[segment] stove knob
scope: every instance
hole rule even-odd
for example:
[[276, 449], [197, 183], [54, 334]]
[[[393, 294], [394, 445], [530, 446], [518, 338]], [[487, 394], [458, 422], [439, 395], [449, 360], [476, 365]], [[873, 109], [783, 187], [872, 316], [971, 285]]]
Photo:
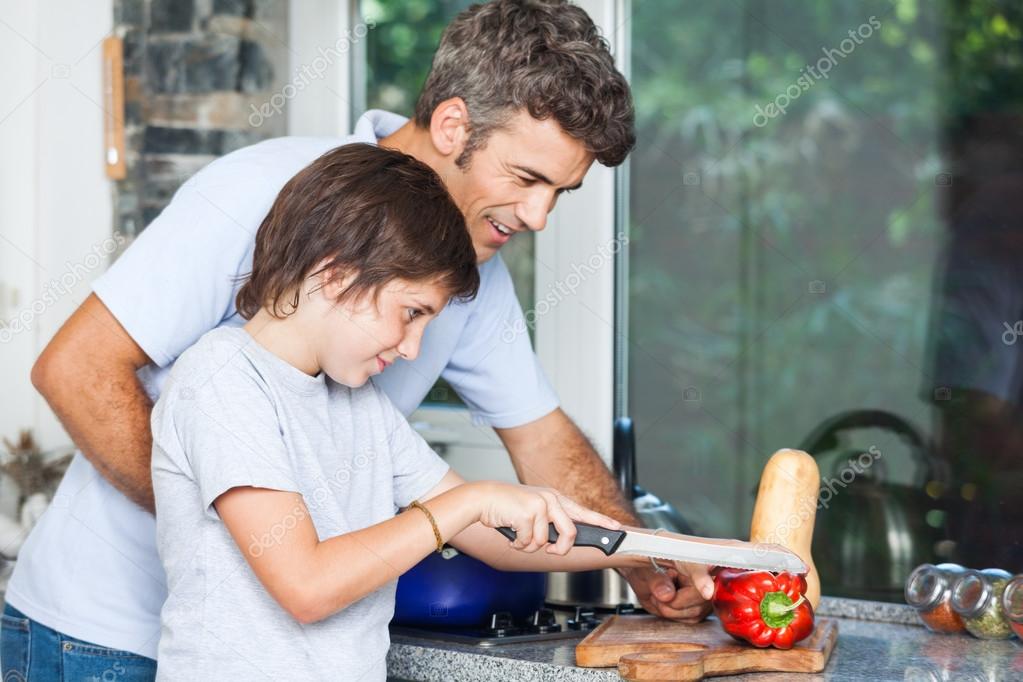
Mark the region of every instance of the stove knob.
[[504, 637], [519, 634], [520, 630], [514, 626], [514, 622], [510, 612], [502, 611], [500, 612], [495, 612], [490, 615], [488, 625], [484, 630], [489, 634], [496, 637]]
[[615, 613], [619, 615], [630, 614], [636, 613], [636, 609], [634, 605], [628, 602], [624, 602], [617, 605], [615, 609]]
[[556, 618], [553, 610], [547, 608], [543, 608], [534, 612], [530, 618], [529, 624], [526, 629], [530, 632], [544, 634], [562, 631], [561, 625], [556, 623]]
[[575, 630], [591, 630], [600, 624], [593, 609], [588, 607], [577, 606], [575, 610], [575, 617], [567, 621], [568, 628]]

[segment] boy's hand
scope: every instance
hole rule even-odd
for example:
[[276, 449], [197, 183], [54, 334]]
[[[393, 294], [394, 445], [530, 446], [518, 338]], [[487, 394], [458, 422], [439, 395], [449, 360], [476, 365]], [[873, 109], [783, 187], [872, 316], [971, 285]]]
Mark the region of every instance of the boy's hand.
[[[581, 506], [559, 493], [555, 489], [493, 482], [487, 482], [479, 488], [481, 511], [479, 521], [489, 528], [509, 527], [516, 531], [516, 539], [510, 544], [515, 549], [531, 553], [547, 544], [547, 553], [565, 555], [572, 547], [576, 536], [574, 520], [616, 530], [622, 525], [612, 518]], [[548, 523], [553, 523], [559, 534], [557, 542], [553, 545], [548, 543]]]

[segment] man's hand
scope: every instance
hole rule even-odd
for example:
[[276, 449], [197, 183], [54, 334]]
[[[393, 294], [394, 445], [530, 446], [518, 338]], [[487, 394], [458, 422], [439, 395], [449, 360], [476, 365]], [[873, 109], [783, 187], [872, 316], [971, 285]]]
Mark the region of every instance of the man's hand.
[[[628, 582], [639, 599], [643, 608], [652, 614], [685, 623], [692, 624], [702, 621], [711, 612], [711, 604], [709, 600], [713, 594], [713, 583], [704, 570], [703, 577], [689, 575], [670, 568], [661, 573], [654, 570], [652, 567], [620, 569], [619, 571]], [[704, 591], [703, 595], [694, 584], [694, 578]]]

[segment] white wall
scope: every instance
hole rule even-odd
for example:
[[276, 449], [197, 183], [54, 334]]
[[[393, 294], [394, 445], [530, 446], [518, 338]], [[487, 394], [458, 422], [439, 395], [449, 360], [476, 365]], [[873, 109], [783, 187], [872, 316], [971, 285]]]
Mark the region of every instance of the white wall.
[[111, 229], [111, 184], [104, 176], [102, 142], [101, 40], [112, 30], [112, 1], [96, 0], [84, 3], [67, 0], [45, 0], [38, 2], [7, 2], [0, 4], [0, 320], [20, 319], [20, 323], [0, 330], [0, 434], [12, 439], [20, 428], [32, 428], [44, 447], [60, 447], [71, 442], [44, 402], [31, 387], [29, 373], [32, 362], [67, 317], [89, 293], [89, 282], [106, 267]]

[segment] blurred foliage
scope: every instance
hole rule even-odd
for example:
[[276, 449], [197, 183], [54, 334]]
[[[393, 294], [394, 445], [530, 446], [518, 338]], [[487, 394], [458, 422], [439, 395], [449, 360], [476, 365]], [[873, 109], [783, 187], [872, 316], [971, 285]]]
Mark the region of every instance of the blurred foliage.
[[366, 99], [369, 108], [380, 108], [411, 116], [419, 92], [429, 71], [433, 56], [443, 31], [447, 24], [456, 14], [470, 5], [471, 0], [359, 0], [360, 18], [375, 26], [366, 36]]
[[[936, 263], [948, 232], [940, 214], [945, 137], [960, 118], [980, 113], [1019, 113], [1023, 101], [1023, 4], [1001, 0], [964, 1], [868, 0], [862, 2], [642, 0], [631, 5], [631, 80], [637, 109], [639, 142], [630, 162], [630, 402], [639, 438], [639, 481], [673, 501], [702, 533], [746, 536], [759, 473], [776, 448], [797, 446], [818, 423], [848, 408], [878, 408], [895, 412], [929, 432], [931, 372], [925, 352]], [[859, 42], [805, 89], [797, 79], [859, 29]], [[889, 445], [887, 470], [894, 479], [910, 481], [914, 468], [896, 440]], [[784, 114], [754, 118], [788, 89], [794, 94]], [[686, 387], [697, 388], [700, 400], [683, 400]]]

